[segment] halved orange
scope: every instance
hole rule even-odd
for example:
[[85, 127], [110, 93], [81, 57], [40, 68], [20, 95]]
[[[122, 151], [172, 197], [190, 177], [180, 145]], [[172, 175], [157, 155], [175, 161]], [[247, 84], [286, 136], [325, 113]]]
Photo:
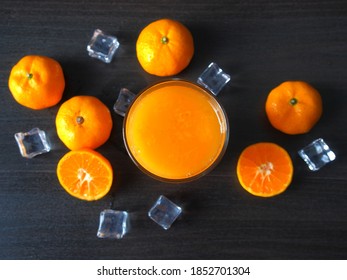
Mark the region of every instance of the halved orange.
[[276, 144], [267, 142], [261, 142], [249, 146], [242, 151], [237, 164], [237, 176], [240, 183], [243, 188], [250, 193], [256, 196], [269, 197], [277, 195], [285, 191], [292, 181], [293, 171], [293, 166], [291, 158], [285, 149]]
[[105, 196], [109, 191], [112, 185], [113, 179], [113, 172], [111, 164], [106, 158], [96, 151], [89, 149], [79, 150], [71, 151], [64, 155], [60, 160], [57, 167], [57, 173], [58, 179], [62, 187], [71, 195], [80, 199], [90, 201], [97, 200]]

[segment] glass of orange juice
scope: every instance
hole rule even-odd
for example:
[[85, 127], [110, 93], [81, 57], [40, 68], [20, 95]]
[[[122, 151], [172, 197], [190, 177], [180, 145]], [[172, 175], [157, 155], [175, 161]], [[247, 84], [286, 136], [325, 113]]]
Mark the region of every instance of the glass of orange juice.
[[164, 182], [186, 182], [199, 178], [213, 169], [221, 159], [227, 147], [229, 135], [229, 125], [225, 111], [212, 94], [201, 86], [191, 82], [173, 79], [157, 83], [145, 89], [134, 99], [126, 113], [123, 125], [123, 137], [127, 151], [133, 161], [144, 173]]

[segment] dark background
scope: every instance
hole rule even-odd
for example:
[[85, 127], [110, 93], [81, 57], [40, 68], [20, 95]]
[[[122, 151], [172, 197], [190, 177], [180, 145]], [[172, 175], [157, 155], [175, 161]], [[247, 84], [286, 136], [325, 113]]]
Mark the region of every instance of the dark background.
[[[1, 0], [0, 12], [0, 259], [347, 259], [347, 162], [346, 158], [347, 90], [347, 4], [344, 0], [278, 1], [206, 1], [175, 0], [165, 1], [86, 1], [78, 0], [36, 1]], [[111, 192], [101, 200], [94, 202], [81, 201], [68, 195], [59, 184], [55, 172], [58, 161], [68, 150], [58, 138], [55, 129], [55, 116], [60, 104], [74, 95], [85, 94], [98, 97], [112, 110], [120, 88], [125, 87], [136, 93], [160, 78], [145, 73], [137, 62], [135, 50], [136, 39], [141, 29], [152, 21], [166, 17], [179, 20], [191, 30], [195, 41], [195, 55], [190, 65], [176, 77], [194, 81], [212, 60], [233, 77], [217, 98], [227, 111], [230, 123], [230, 142], [223, 160], [210, 174], [193, 182], [175, 185], [156, 181], [141, 173], [126, 154], [121, 133], [123, 119], [112, 111], [114, 126], [110, 140], [97, 150], [111, 161], [115, 174], [115, 181]], [[284, 147], [291, 155], [295, 168], [294, 180], [288, 190], [279, 196], [267, 199], [255, 197], [245, 192], [238, 182], [235, 170], [238, 156], [247, 145], [262, 141], [274, 142]], [[66, 80], [66, 87], [63, 99], [57, 106], [39, 111], [30, 110], [16, 103], [8, 90], [7, 81], [12, 66], [22, 57], [29, 54], [46, 55], [58, 60], [63, 68]], [[324, 104], [324, 113], [318, 124], [308, 134], [295, 136], [286, 135], [273, 129], [265, 116], [264, 103], [270, 90], [285, 80], [303, 80], [309, 82], [321, 93]], [[132, 230], [121, 240], [103, 240], [96, 237], [100, 212], [112, 204], [117, 209], [130, 211]], [[51, 152], [29, 160], [21, 157], [14, 138], [16, 132], [29, 130], [34, 127], [39, 127], [47, 132], [53, 147]], [[311, 172], [297, 154], [298, 150], [318, 137], [323, 137], [337, 155], [337, 159], [317, 172]], [[87, 55], [86, 47], [96, 27], [119, 38], [121, 46], [111, 64], [106, 64]], [[147, 218], [147, 211], [162, 193], [185, 209], [183, 215], [167, 232]]]

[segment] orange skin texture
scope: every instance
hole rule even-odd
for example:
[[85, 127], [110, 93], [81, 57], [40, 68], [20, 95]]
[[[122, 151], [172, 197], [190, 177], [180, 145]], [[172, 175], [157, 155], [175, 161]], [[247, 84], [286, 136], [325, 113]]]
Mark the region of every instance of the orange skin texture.
[[81, 149], [83, 150], [70, 151], [59, 160], [56, 171], [59, 182], [66, 192], [75, 197], [82, 200], [92, 201], [100, 199], [108, 193], [113, 183], [113, 170], [109, 161], [102, 155], [94, 150], [86, 149]]
[[12, 69], [9, 77], [8, 84], [10, 90], [15, 100], [20, 104], [26, 107], [37, 110], [47, 108], [56, 105], [61, 100], [65, 86], [65, 81], [62, 68], [56, 60], [48, 57], [35, 55], [29, 55], [22, 58]]
[[292, 180], [294, 170], [291, 158], [285, 149], [276, 144], [267, 142], [261, 142], [249, 146], [243, 150], [238, 160], [237, 167], [237, 176], [240, 183], [243, 188], [250, 193], [256, 196], [263, 197], [270, 197], [278, 195], [284, 192], [290, 184]]
[[318, 91], [306, 82], [300, 81], [288, 81], [281, 84], [270, 92], [267, 98], [265, 107], [267, 116], [273, 127], [287, 134], [301, 134], [309, 132], [321, 117], [323, 110], [322, 99]]
[[71, 150], [76, 150], [84, 148], [95, 149], [104, 144], [109, 139], [113, 124], [111, 114], [108, 108], [96, 97], [80, 95], [81, 96], [76, 96], [64, 102], [59, 109], [56, 118], [56, 125], [57, 133], [62, 142]]
[[169, 76], [177, 74], [188, 66], [194, 54], [194, 44], [192, 34], [184, 25], [177, 21], [169, 19], [161, 19], [147, 25], [140, 33], [136, 45], [136, 49], [138, 61], [145, 71], [151, 74], [159, 76]]

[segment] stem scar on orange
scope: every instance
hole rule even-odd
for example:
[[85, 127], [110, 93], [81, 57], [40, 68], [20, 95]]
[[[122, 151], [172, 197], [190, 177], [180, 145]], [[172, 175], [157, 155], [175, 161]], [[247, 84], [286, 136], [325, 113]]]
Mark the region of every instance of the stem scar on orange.
[[256, 196], [265, 197], [269, 197], [277, 195], [285, 191], [291, 182], [293, 174], [293, 165], [290, 156], [283, 148], [276, 144], [267, 142], [261, 142], [249, 146], [245, 149], [244, 149], [239, 158], [237, 165], [237, 176], [240, 183], [243, 188], [250, 193]]
[[10, 90], [15, 100], [20, 104], [26, 107], [37, 110], [47, 108], [56, 105], [61, 100], [65, 86], [65, 81], [62, 69], [59, 63], [55, 60], [46, 56], [28, 55], [19, 60], [13, 67], [10, 74], [8, 84]]
[[66, 154], [59, 160], [57, 168], [57, 177], [62, 187], [71, 195], [80, 199], [90, 201], [97, 200], [105, 196], [109, 191], [112, 185], [113, 179], [113, 172], [111, 164], [106, 158], [96, 151], [88, 149], [82, 149], [84, 150], [71, 151]]
[[96, 149], [107, 141], [110, 136], [113, 124], [111, 113], [104, 103], [101, 102], [98, 98], [91, 96], [86, 96], [82, 95], [80, 96], [76, 96], [64, 102], [59, 109], [56, 118], [56, 127], [58, 136], [65, 145], [71, 150], [76, 150], [84, 148]]
[[145, 71], [151, 74], [159, 76], [169, 76], [177, 74], [189, 65], [194, 53], [194, 44], [191, 32], [181, 23], [177, 21], [169, 19], [161, 19], [148, 24], [140, 33], [136, 45], [136, 50], [138, 61]]
[[321, 96], [317, 90], [307, 83], [302, 81], [286, 81], [275, 88], [270, 92], [267, 98], [265, 107], [267, 116], [273, 127], [287, 134], [301, 134], [306, 133], [311, 130], [321, 117], [323, 109]]

